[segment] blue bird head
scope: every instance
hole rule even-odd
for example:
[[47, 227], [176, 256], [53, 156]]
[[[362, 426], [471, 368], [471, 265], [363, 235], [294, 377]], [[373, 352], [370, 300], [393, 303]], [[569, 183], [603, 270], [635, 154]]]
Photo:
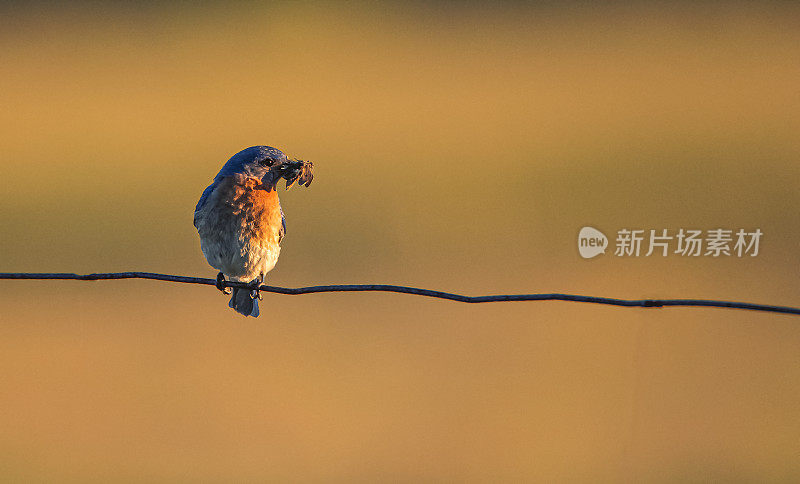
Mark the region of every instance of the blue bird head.
[[215, 177], [212, 183], [203, 193], [196, 207], [196, 211], [200, 209], [221, 180], [233, 176], [242, 176], [259, 178], [268, 191], [274, 189], [279, 179], [286, 179], [286, 189], [290, 188], [297, 180], [301, 185], [309, 186], [313, 178], [313, 163], [302, 160], [290, 160], [281, 150], [268, 146], [252, 146], [237, 153], [230, 158]]
[[277, 167], [289, 160], [283, 152], [275, 148], [267, 146], [254, 146], [245, 149], [232, 156], [225, 164], [215, 178], [215, 180], [238, 174], [260, 178], [262, 179]]

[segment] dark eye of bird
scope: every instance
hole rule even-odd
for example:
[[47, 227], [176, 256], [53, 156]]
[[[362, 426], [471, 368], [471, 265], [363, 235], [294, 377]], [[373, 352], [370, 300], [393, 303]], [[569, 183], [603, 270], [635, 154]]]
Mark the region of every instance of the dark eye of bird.
[[272, 160], [267, 158], [260, 161], [259, 162], [261, 165], [266, 166], [271, 166], [273, 162], [272, 161]]

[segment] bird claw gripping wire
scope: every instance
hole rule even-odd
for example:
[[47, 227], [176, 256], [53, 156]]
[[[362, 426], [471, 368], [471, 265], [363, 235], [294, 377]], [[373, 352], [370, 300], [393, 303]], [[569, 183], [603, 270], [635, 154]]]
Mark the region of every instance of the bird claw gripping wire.
[[231, 293], [231, 289], [225, 286], [225, 278], [223, 273], [219, 272], [216, 278], [216, 287], [225, 295], [230, 295]]
[[260, 292], [260, 287], [263, 282], [263, 275], [260, 277], [255, 279], [250, 285], [251, 289], [250, 294], [251, 299], [255, 299], [262, 300], [262, 296]]

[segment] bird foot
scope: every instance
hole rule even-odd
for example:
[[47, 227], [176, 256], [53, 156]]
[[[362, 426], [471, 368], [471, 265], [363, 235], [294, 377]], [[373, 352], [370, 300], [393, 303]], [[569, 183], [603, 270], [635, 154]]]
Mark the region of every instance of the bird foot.
[[263, 282], [263, 276], [253, 280], [251, 284], [251, 288], [250, 297], [254, 299], [262, 300], [262, 296], [259, 289], [260, 286]]
[[231, 289], [225, 286], [225, 278], [223, 273], [219, 272], [216, 278], [216, 287], [225, 295], [230, 295], [231, 293]]

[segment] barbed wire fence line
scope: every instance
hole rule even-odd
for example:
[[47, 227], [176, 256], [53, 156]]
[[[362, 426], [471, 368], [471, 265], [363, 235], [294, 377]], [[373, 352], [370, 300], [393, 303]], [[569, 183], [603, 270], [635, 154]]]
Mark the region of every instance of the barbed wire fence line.
[[[342, 285], [327, 285], [293, 288], [265, 285], [260, 286], [259, 291], [290, 295], [330, 292], [392, 292], [416, 295], [469, 303], [501, 302], [512, 301], [542, 301], [553, 300], [592, 303], [628, 307], [658, 308], [663, 307], [705, 307], [739, 309], [800, 315], [800, 308], [741, 302], [695, 299], [646, 299], [634, 300], [555, 293], [529, 294], [509, 294], [478, 296], [470, 296], [412, 287], [383, 284], [346, 284]], [[72, 273], [0, 273], [0, 279], [21, 280], [74, 280], [87, 281], [129, 279], [149, 279], [170, 282], [216, 286], [216, 279], [142, 272], [109, 273], [76, 274]], [[230, 287], [253, 289], [248, 283], [226, 281], [224, 285]]]

